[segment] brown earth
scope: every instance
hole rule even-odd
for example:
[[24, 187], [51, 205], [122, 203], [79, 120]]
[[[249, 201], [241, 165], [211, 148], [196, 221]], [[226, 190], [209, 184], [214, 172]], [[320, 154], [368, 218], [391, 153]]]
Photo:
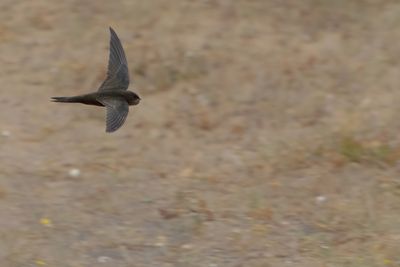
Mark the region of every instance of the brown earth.
[[[400, 266], [400, 104], [400, 2], [396, 0], [295, 0], [230, 0], [68, 1], [19, 1], [3, 0], [0, 4], [0, 82], [2, 86], [0, 102], [0, 266], [179, 266], [228, 267], [305, 266]], [[108, 26], [113, 26], [123, 42], [134, 82], [131, 86], [142, 98], [140, 105], [133, 107], [125, 125], [114, 134], [105, 134], [104, 109], [80, 105], [62, 105], [49, 102], [49, 97], [81, 94], [96, 90], [105, 75], [109, 40]], [[80, 175], [69, 174], [75, 168], [80, 170]]]

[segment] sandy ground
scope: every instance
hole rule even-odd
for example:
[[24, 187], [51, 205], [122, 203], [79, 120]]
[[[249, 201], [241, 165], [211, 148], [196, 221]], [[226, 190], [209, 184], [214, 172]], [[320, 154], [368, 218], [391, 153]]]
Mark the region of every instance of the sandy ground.
[[[1, 0], [0, 5], [0, 82], [2, 86], [0, 102], [0, 261], [1, 267], [62, 266], [258, 267], [277, 266], [400, 266], [400, 261], [400, 118], [400, 3], [396, 0], [301, 0], [291, 1], [269, 0], [227, 0], [77, 1], [29, 1]], [[124, 126], [114, 134], [105, 134], [104, 109], [80, 105], [62, 105], [49, 102], [49, 97], [81, 94], [96, 90], [105, 76], [109, 41], [108, 26], [113, 26], [123, 42], [134, 82], [131, 86], [143, 99], [139, 106], [133, 107]], [[80, 170], [80, 175], [69, 175], [73, 168]]]

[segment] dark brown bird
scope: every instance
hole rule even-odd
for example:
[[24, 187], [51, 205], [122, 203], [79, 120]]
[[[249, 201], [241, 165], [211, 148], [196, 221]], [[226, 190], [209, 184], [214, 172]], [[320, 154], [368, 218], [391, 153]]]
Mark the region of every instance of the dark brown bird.
[[110, 50], [108, 68], [107, 77], [96, 92], [82, 95], [67, 97], [52, 97], [52, 102], [71, 103], [80, 103], [89, 105], [102, 106], [106, 107], [106, 132], [113, 132], [119, 129], [124, 123], [129, 111], [129, 105], [137, 105], [140, 101], [140, 97], [135, 93], [128, 90], [130, 80], [129, 75], [128, 66], [124, 51], [120, 41], [114, 30], [110, 27], [111, 38], [110, 41]]

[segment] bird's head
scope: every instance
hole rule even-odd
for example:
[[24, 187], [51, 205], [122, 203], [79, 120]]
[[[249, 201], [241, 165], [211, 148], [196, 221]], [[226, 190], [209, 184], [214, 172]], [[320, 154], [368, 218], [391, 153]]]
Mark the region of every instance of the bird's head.
[[128, 91], [129, 93], [129, 97], [128, 101], [129, 105], [135, 105], [139, 104], [140, 100], [141, 100], [139, 96], [135, 93], [130, 91]]

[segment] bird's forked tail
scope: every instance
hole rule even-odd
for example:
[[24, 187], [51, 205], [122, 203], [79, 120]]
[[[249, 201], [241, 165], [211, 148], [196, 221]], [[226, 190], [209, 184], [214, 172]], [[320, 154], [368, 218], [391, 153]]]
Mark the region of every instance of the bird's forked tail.
[[54, 102], [68, 103], [72, 103], [76, 102], [76, 98], [75, 100], [74, 97], [51, 97], [51, 100]]

